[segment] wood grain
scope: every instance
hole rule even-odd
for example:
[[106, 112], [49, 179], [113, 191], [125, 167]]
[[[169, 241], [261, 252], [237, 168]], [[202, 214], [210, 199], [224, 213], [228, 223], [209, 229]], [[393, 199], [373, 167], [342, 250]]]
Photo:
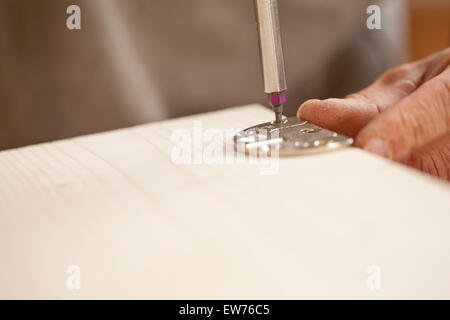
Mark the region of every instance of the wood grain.
[[[261, 175], [261, 164], [179, 165], [173, 163], [170, 156], [174, 143], [170, 138], [175, 129], [192, 130], [195, 121], [202, 121], [203, 128], [242, 128], [271, 119], [273, 114], [259, 105], [238, 108], [7, 151], [0, 153], [0, 298], [148, 298], [171, 299], [266, 298], [450, 298], [450, 191], [448, 185], [411, 170], [352, 148], [342, 151], [306, 157], [280, 159], [278, 173], [271, 175]], [[66, 269], [70, 264], [81, 267], [81, 290], [68, 290]], [[368, 265], [378, 265], [381, 271], [381, 290], [369, 290], [366, 285]]]

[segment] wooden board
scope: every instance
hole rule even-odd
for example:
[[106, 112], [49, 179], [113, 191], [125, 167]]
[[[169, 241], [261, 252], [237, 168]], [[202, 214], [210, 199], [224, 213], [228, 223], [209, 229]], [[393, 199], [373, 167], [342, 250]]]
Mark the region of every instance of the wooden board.
[[[0, 153], [0, 298], [78, 298], [223, 299], [341, 298], [450, 298], [450, 190], [448, 185], [409, 169], [353, 148], [327, 154], [281, 159], [276, 174], [261, 175], [262, 164], [175, 164], [170, 158], [175, 143], [170, 139], [175, 129], [193, 130], [201, 122], [203, 128], [241, 128], [272, 119], [273, 113], [259, 106], [248, 106], [207, 114], [7, 151]], [[70, 265], [79, 266], [81, 273], [81, 289], [69, 290], [66, 283], [71, 276], [65, 272]]]

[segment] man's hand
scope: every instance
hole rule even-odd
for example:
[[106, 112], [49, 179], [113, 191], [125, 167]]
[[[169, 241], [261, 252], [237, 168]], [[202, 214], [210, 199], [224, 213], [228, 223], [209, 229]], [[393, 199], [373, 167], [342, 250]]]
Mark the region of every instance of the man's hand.
[[404, 163], [428, 173], [450, 181], [450, 47], [419, 61], [402, 65], [386, 72], [369, 87], [357, 93], [349, 95], [344, 99], [310, 100], [301, 105], [297, 113], [298, 117], [339, 133], [356, 138], [355, 145], [368, 151], [393, 160]]

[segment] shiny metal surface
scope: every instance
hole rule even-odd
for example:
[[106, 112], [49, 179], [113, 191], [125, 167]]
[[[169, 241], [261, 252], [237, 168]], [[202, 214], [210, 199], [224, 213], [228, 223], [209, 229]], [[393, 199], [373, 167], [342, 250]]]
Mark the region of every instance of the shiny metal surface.
[[353, 139], [322, 128], [308, 122], [299, 120], [296, 116], [290, 118], [285, 118], [281, 124], [277, 124], [274, 122], [269, 122], [257, 125], [246, 129], [238, 133], [234, 138], [235, 148], [239, 151], [245, 151], [247, 153], [263, 151], [268, 154], [272, 154], [274, 150], [281, 156], [291, 156], [324, 152], [344, 148], [353, 144]]
[[285, 69], [281, 39], [278, 9], [278, 0], [254, 0], [255, 8], [255, 12], [258, 30], [259, 38], [260, 54], [264, 81], [265, 91], [268, 94], [286, 91], [287, 89], [285, 74]]

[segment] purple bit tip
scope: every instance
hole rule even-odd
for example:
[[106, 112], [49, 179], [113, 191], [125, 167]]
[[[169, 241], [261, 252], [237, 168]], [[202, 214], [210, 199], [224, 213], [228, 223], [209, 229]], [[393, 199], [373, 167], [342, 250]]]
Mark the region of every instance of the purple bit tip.
[[268, 100], [271, 105], [280, 105], [286, 103], [286, 93], [284, 92], [280, 92], [278, 93], [273, 93], [268, 95]]

